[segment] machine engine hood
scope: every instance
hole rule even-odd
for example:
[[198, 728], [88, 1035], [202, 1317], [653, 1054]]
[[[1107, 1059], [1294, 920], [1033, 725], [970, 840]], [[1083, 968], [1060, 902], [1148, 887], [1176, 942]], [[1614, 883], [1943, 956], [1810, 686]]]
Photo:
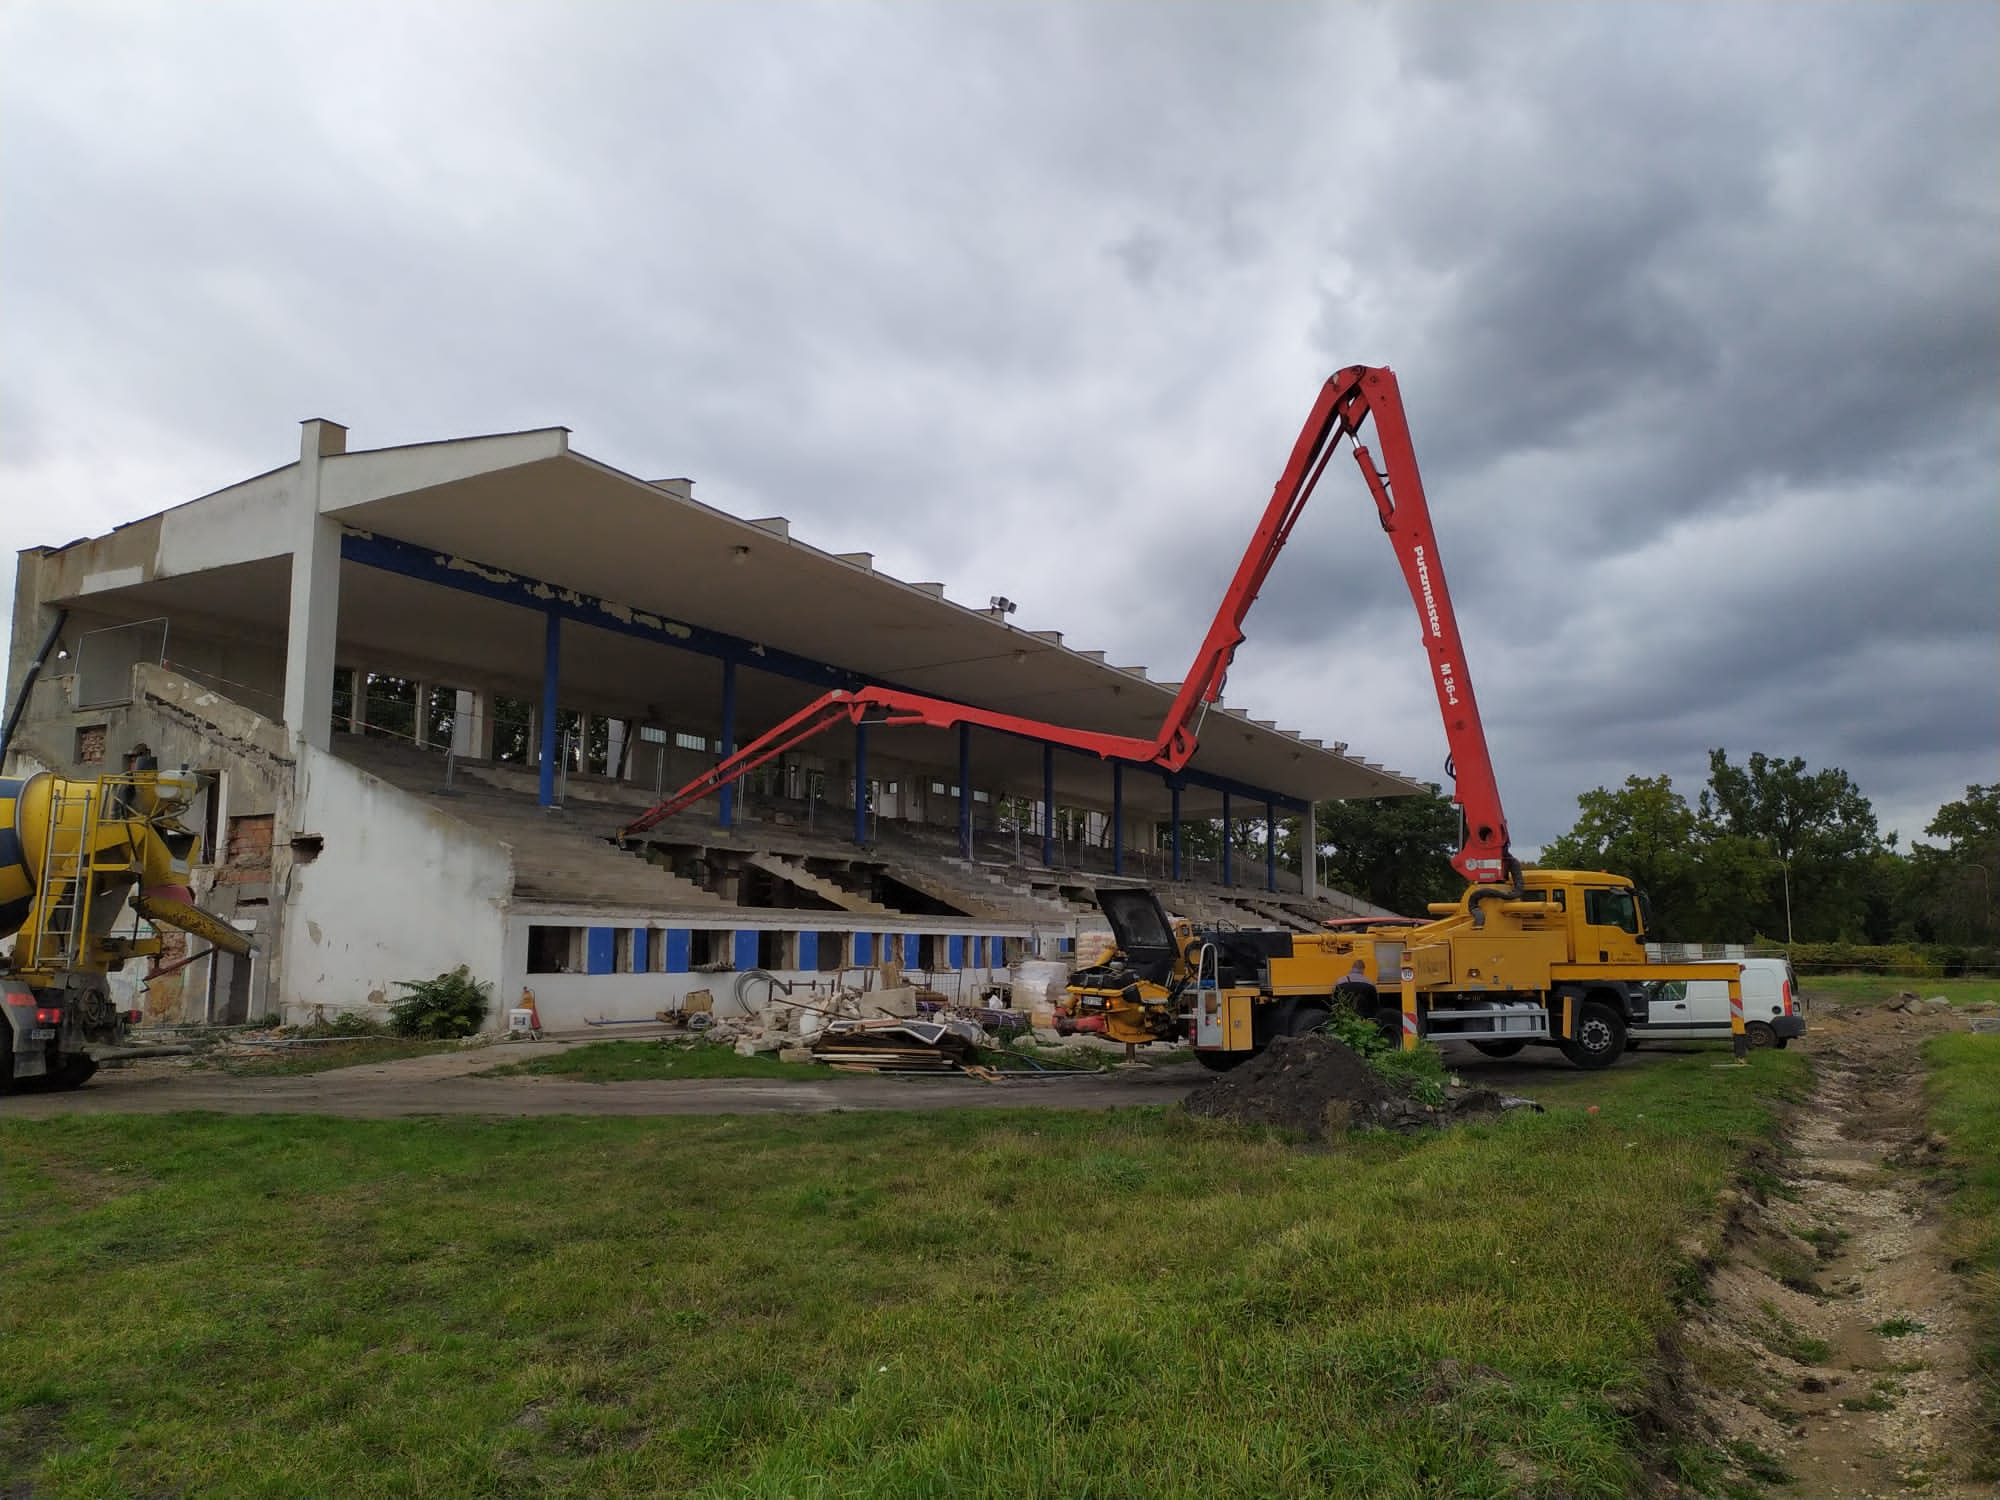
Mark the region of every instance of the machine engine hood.
[[1171, 919], [1151, 890], [1140, 888], [1107, 888], [1096, 891], [1096, 898], [1110, 925], [1120, 951], [1133, 961], [1141, 963], [1174, 959], [1177, 951]]

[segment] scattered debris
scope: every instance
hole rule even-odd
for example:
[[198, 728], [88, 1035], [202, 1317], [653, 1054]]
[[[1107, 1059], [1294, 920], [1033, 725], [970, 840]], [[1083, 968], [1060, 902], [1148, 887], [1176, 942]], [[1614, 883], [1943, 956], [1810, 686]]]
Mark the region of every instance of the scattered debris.
[[978, 1040], [984, 1036], [975, 1025], [937, 1021], [885, 1019], [833, 1022], [810, 1046], [814, 1058], [844, 1071], [896, 1072], [951, 1072], [977, 1063]]
[[1487, 1088], [1447, 1089], [1443, 1105], [1426, 1104], [1416, 1097], [1410, 1085], [1379, 1075], [1361, 1055], [1333, 1036], [1317, 1033], [1276, 1040], [1262, 1052], [1194, 1092], [1184, 1103], [1192, 1115], [1285, 1129], [1315, 1140], [1352, 1128], [1370, 1127], [1412, 1132], [1470, 1118], [1490, 1118], [1512, 1108], [1540, 1109], [1530, 1100], [1509, 1098]]

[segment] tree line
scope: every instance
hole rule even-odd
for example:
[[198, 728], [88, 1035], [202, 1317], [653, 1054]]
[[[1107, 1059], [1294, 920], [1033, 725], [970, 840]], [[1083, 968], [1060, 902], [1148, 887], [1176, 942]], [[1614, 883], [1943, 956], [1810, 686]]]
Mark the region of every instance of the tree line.
[[[1596, 787], [1578, 797], [1579, 816], [1572, 829], [1545, 845], [1534, 863], [1546, 868], [1604, 870], [1628, 876], [1651, 897], [1659, 937], [1669, 941], [1754, 941], [1991, 945], [2000, 939], [1992, 884], [2000, 869], [2000, 783], [1968, 786], [1964, 798], [1945, 804], [1906, 850], [1895, 833], [1882, 834], [1870, 801], [1844, 770], [1754, 753], [1739, 765], [1720, 749], [1710, 751], [1708, 779], [1691, 804], [1666, 775], [1628, 777], [1620, 787]], [[1316, 833], [1323, 879], [1390, 910], [1421, 915], [1429, 902], [1453, 899], [1464, 886], [1448, 863], [1460, 840], [1459, 813], [1435, 787], [1426, 795], [1321, 805]]]

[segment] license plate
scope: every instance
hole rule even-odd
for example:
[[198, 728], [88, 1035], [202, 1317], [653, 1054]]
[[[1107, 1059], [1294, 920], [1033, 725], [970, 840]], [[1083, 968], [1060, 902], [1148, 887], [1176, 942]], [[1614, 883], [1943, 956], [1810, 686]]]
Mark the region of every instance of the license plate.
[[29, 1040], [34, 1041], [51, 1041], [57, 1038], [58, 1033], [56, 1028], [36, 1028], [29, 1031]]

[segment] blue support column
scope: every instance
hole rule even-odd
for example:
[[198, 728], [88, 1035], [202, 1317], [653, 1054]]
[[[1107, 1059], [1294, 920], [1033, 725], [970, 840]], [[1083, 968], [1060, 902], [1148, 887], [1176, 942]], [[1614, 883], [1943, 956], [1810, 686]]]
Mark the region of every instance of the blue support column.
[[1266, 890], [1275, 893], [1277, 888], [1276, 811], [1274, 803], [1267, 801], [1265, 805], [1265, 828], [1267, 855]]
[[1123, 762], [1113, 761], [1113, 776], [1113, 875], [1123, 875], [1123, 810], [1122, 805], [1123, 783]]
[[560, 655], [561, 616], [550, 610], [545, 616], [545, 657], [540, 729], [538, 800], [542, 807], [553, 806], [555, 798], [555, 780], [557, 745], [558, 695]]
[[973, 803], [971, 781], [971, 728], [969, 724], [960, 724], [959, 731], [958, 821], [959, 825], [959, 842], [961, 858], [971, 859], [973, 851]]
[[1170, 784], [1171, 798], [1171, 877], [1176, 883], [1182, 879], [1181, 791], [1179, 784]]
[[1054, 813], [1054, 746], [1045, 742], [1043, 749], [1043, 848], [1042, 861], [1046, 867], [1053, 867], [1055, 844]]
[[[736, 663], [726, 660], [723, 664], [722, 683], [720, 758], [725, 759], [734, 754], [736, 747], [735, 716], [736, 698]], [[719, 792], [719, 825], [726, 830], [733, 827], [734, 798], [734, 785], [724, 785]]]
[[865, 845], [867, 840], [868, 786], [867, 761], [867, 724], [857, 722], [855, 730], [855, 775], [854, 798], [855, 809], [854, 840], [858, 845]]
[[1222, 796], [1221, 844], [1221, 880], [1225, 887], [1233, 886], [1233, 835], [1231, 797], [1229, 792], [1223, 791]]

